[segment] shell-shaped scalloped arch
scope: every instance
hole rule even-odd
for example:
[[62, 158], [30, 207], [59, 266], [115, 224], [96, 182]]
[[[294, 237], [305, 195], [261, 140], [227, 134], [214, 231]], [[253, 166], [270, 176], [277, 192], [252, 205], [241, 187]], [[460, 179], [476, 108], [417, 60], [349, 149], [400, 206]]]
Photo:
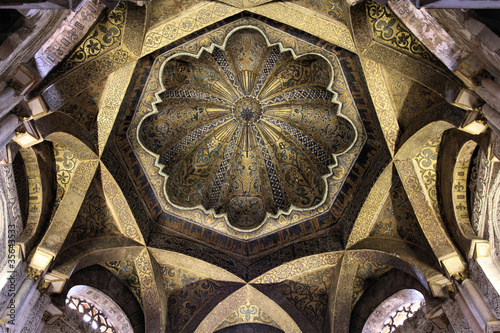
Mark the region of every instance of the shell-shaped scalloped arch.
[[316, 208], [324, 202], [328, 189], [326, 180], [337, 163], [337, 157], [350, 149], [358, 138], [356, 128], [349, 119], [340, 113], [341, 104], [332, 88], [334, 78], [331, 64], [321, 55], [312, 53], [299, 56], [279, 44], [271, 44], [261, 30], [255, 27], [245, 26], [232, 30], [226, 37], [222, 45], [213, 44], [194, 55], [183, 53], [172, 56], [163, 63], [160, 73], [161, 90], [156, 93], [157, 101], [153, 103], [154, 112], [147, 114], [140, 122], [137, 133], [141, 146], [156, 158], [156, 163], [165, 179], [165, 194], [171, 204], [182, 209], [202, 208], [206, 212], [224, 216], [229, 225], [238, 231], [252, 231], [262, 226], [268, 216], [276, 216], [293, 210], [308, 210]]

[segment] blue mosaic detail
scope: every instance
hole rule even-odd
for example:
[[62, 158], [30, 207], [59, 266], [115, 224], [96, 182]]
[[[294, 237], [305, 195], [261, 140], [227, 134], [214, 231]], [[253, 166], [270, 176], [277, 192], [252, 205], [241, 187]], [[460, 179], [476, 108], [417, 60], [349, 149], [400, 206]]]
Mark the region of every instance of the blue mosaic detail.
[[318, 144], [302, 132], [291, 126], [285, 122], [277, 119], [265, 116], [262, 116], [261, 120], [262, 119], [277, 126], [281, 129], [286, 131], [295, 138], [318, 158], [319, 162], [326, 166], [333, 165], [335, 162], [331, 154], [322, 149]]
[[306, 99], [315, 100], [325, 100], [330, 101], [333, 97], [333, 93], [330, 92], [324, 89], [307, 89], [309, 90], [303, 89], [305, 90], [296, 90], [285, 92], [280, 95], [273, 98], [265, 101], [260, 101], [264, 105], [269, 105], [276, 104], [282, 102], [289, 102], [293, 100], [302, 100]]
[[263, 156], [270, 183], [273, 196], [273, 201], [277, 209], [282, 210], [287, 210], [290, 206], [286, 203], [284, 192], [281, 186], [280, 179], [277, 173], [276, 168], [271, 155], [268, 150], [264, 140], [261, 135], [259, 131], [253, 126], [254, 133]]
[[221, 192], [223, 184], [226, 180], [227, 176], [227, 172], [230, 166], [237, 142], [241, 132], [241, 126], [238, 126], [238, 130], [236, 130], [232, 137], [230, 142], [224, 152], [223, 158], [221, 163], [216, 173], [215, 179], [211, 189], [209, 202], [208, 204], [209, 208], [217, 208], [217, 206]]
[[273, 68], [279, 61], [283, 59], [282, 53], [280, 52], [278, 47], [274, 47], [269, 53], [268, 51], [268, 57], [261, 71], [261, 73], [257, 81], [253, 91], [252, 96], [256, 97], [267, 79]]
[[229, 67], [227, 60], [223, 51], [222, 51], [218, 48], [214, 48], [214, 51], [212, 52], [212, 56], [219, 66], [223, 71], [232, 85], [238, 92], [240, 96], [244, 95], [241, 89], [230, 68]]
[[187, 135], [178, 143], [162, 155], [159, 162], [164, 165], [166, 165], [171, 161], [181, 152], [192, 144], [200, 139], [209, 132], [212, 131], [219, 126], [233, 119], [233, 116], [229, 116], [222, 119], [204, 125]]
[[160, 97], [164, 100], [175, 98], [189, 99], [190, 102], [194, 99], [197, 99], [205, 101], [210, 101], [219, 103], [231, 106], [230, 102], [229, 102], [224, 99], [219, 98], [201, 90], [187, 90], [184, 88], [179, 88], [175, 89], [171, 89], [162, 93], [161, 93]]

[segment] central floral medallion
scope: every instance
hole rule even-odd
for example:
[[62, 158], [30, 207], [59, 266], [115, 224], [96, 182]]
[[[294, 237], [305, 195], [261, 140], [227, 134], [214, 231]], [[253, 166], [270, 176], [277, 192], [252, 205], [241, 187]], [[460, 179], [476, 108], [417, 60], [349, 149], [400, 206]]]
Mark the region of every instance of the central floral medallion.
[[254, 123], [259, 119], [262, 113], [262, 107], [259, 101], [255, 97], [249, 96], [243, 96], [235, 102], [232, 109], [234, 117], [242, 124], [246, 125]]
[[138, 127], [138, 137], [141, 144], [155, 159], [165, 179], [165, 193], [170, 203], [182, 209], [202, 208], [206, 212], [225, 216], [229, 225], [240, 231], [252, 231], [262, 226], [268, 216], [275, 216], [295, 210], [308, 210], [316, 208], [324, 201], [328, 191], [327, 180], [337, 164], [337, 157], [350, 149], [357, 137], [357, 132], [351, 121], [339, 113], [341, 106], [336, 93], [331, 90], [333, 79], [332, 67], [326, 59], [316, 54], [298, 56], [278, 45], [271, 45], [261, 31], [251, 27], [244, 27], [231, 32], [221, 46], [213, 45], [195, 55], [180, 54], [165, 60], [161, 75], [162, 89], [157, 95], [160, 101], [152, 103], [157, 112], [147, 114]]

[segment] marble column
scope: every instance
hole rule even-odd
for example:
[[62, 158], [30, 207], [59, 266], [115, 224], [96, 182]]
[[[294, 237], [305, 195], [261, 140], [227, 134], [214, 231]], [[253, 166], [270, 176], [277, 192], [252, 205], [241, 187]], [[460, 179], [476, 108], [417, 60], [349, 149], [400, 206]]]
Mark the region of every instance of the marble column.
[[15, 96], [15, 92], [14, 88], [10, 87], [5, 87], [4, 89], [0, 91], [0, 105], [4, 105], [8, 100], [14, 96]]
[[486, 78], [481, 81], [481, 86], [483, 87], [492, 94], [495, 98], [500, 99], [500, 85], [494, 81]]
[[500, 137], [500, 113], [491, 106], [489, 104], [485, 104], [482, 108], [482, 111], [484, 115], [488, 122], [488, 124]]
[[[467, 306], [470, 310], [480, 328], [481, 332], [497, 332], [497, 330], [492, 328], [497, 326], [500, 322], [495, 316], [481, 295], [476, 288], [469, 279], [465, 279], [461, 284], [457, 283], [457, 287]], [[473, 327], [473, 321], [468, 323]]]
[[[4, 144], [8, 143], [8, 138], [10, 137], [11, 138], [15, 130], [19, 125], [19, 121], [17, 117], [17, 116], [10, 114], [0, 120], [0, 143]], [[3, 148], [3, 146], [0, 147], [1, 148]]]
[[15, 97], [16, 93], [14, 88], [10, 87], [3, 87], [5, 88], [0, 91], [0, 112], [3, 113], [7, 113], [3, 110], [12, 109], [18, 102], [18, 98], [16, 99]]
[[[460, 293], [457, 293], [456, 297], [455, 295], [455, 300], [459, 306], [462, 313], [469, 326], [473, 333], [481, 333], [483, 332], [479, 324], [475, 318], [473, 314], [469, 308], [463, 297]], [[453, 327], [453, 322], [452, 325]]]
[[24, 306], [30, 294], [36, 286], [36, 280], [41, 276], [42, 272], [38, 270], [28, 267], [28, 274], [26, 278], [22, 283], [15, 295], [10, 301], [5, 311], [2, 315], [0, 319], [4, 322], [6, 322], [11, 325], [15, 325], [20, 318], [21, 313]]
[[[23, 310], [23, 315], [21, 319], [16, 325], [16, 331], [23, 333], [35, 333], [39, 328], [41, 322], [43, 322], [42, 318], [45, 311], [46, 311], [47, 307], [50, 302], [50, 297], [36, 290], [32, 295], [25, 310]], [[43, 325], [40, 329], [40, 332], [43, 328]]]

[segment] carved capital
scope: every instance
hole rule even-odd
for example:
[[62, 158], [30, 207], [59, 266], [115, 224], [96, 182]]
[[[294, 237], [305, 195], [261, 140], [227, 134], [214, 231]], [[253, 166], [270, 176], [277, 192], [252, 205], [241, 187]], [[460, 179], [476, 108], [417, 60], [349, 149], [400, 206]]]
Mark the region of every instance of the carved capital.
[[500, 331], [500, 321], [495, 319], [490, 321], [486, 324], [486, 332], [489, 333], [499, 333]]
[[468, 269], [464, 269], [463, 271], [457, 272], [453, 274], [452, 273], [452, 278], [457, 281], [460, 282], [464, 281], [464, 280], [469, 278], [469, 274]]
[[30, 266], [27, 269], [27, 278], [33, 279], [35, 281], [42, 276], [43, 272], [43, 271], [37, 269]]
[[42, 317], [42, 321], [45, 323], [47, 323], [52, 317], [52, 315], [46, 310], [43, 315]]
[[16, 97], [17, 96], [21, 96], [22, 92], [23, 92], [24, 88], [17, 80], [13, 79], [12, 79], [8, 81], [7, 85], [12, 88], [14, 89]]
[[454, 298], [455, 296], [458, 292], [458, 290], [455, 284], [448, 284], [447, 287], [448, 294], [449, 298]]
[[42, 278], [39, 283], [37, 287], [37, 290], [41, 293], [43, 294], [47, 294], [47, 292], [50, 286], [51, 282], [47, 281], [46, 279]]

